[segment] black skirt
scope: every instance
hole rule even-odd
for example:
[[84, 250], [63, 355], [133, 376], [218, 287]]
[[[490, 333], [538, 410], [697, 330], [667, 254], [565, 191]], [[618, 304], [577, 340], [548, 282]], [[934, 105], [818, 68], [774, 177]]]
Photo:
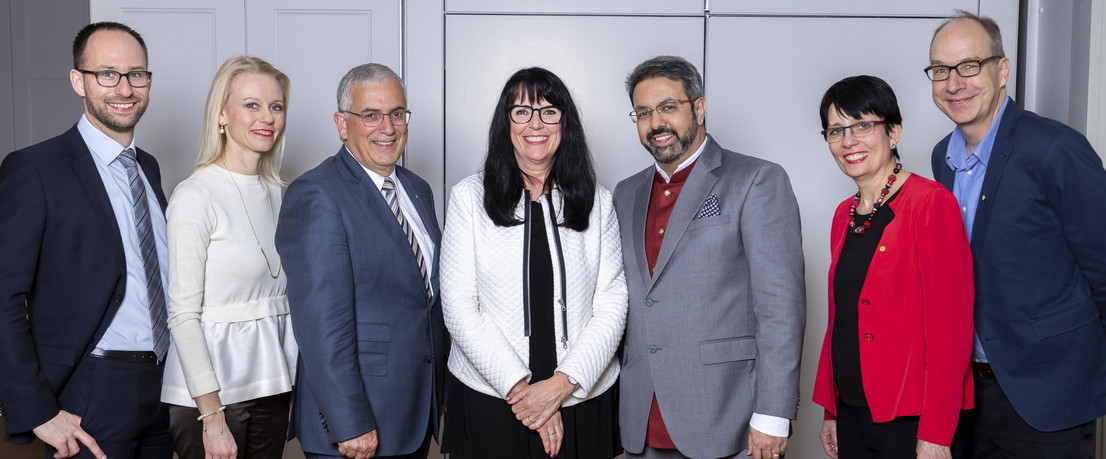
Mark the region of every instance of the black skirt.
[[[531, 430], [516, 419], [511, 407], [505, 400], [480, 393], [464, 385], [450, 374], [448, 378], [452, 396], [445, 415], [442, 453], [449, 453], [451, 459], [535, 459], [548, 458], [537, 431]], [[613, 458], [622, 453], [617, 416], [618, 383], [602, 394], [576, 405], [560, 408], [564, 429], [564, 437], [558, 459], [592, 458]]]

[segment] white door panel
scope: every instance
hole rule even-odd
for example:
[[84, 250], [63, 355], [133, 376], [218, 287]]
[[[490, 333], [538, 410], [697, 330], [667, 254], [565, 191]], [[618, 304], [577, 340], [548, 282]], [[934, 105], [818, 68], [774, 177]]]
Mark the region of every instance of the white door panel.
[[169, 1], [115, 0], [94, 0], [90, 3], [92, 21], [112, 20], [125, 23], [142, 35], [149, 51], [149, 70], [153, 72], [148, 109], [136, 129], [135, 143], [158, 158], [165, 190], [168, 196], [178, 182], [190, 175], [196, 160], [204, 107], [211, 80], [215, 72], [225, 59], [245, 52], [244, 11], [242, 3], [213, 0]]
[[282, 170], [282, 177], [292, 179], [336, 153], [342, 144], [332, 117], [337, 109], [336, 90], [341, 77], [354, 66], [370, 62], [387, 65], [402, 76], [401, 41], [401, 0], [349, 0], [308, 3], [294, 0], [265, 1], [261, 0], [247, 0], [248, 53], [267, 60], [287, 75], [291, 81], [285, 151]]

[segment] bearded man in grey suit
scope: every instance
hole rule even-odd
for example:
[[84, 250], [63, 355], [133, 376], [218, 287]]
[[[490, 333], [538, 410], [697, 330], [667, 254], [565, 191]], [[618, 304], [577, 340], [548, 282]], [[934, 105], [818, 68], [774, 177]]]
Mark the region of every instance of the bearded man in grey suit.
[[661, 458], [780, 457], [785, 453], [790, 426], [797, 413], [799, 394], [799, 367], [805, 320], [804, 268], [798, 207], [786, 173], [776, 164], [722, 149], [705, 131], [705, 102], [702, 78], [693, 65], [679, 57], [659, 56], [639, 64], [626, 80], [640, 139], [656, 164], [618, 183], [614, 196], [620, 227], [630, 306], [622, 359], [620, 418], [622, 442], [629, 457]]

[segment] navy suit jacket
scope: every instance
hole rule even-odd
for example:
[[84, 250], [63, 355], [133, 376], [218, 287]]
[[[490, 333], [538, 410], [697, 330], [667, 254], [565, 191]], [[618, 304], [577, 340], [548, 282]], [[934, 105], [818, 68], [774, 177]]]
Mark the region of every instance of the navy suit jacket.
[[[1010, 100], [1001, 119], [986, 172], [971, 238], [975, 277], [975, 327], [997, 379], [1016, 411], [1029, 425], [1040, 431], [1054, 431], [1079, 425], [1106, 414], [1106, 212], [1106, 174], [1102, 162], [1085, 137], [1062, 123], [1038, 116]], [[936, 145], [931, 158], [935, 178], [951, 191], [955, 173], [944, 161], [951, 135]]]
[[[78, 363], [90, 353], [105, 332], [126, 293], [126, 263], [120, 231], [103, 182], [91, 154], [75, 126], [62, 135], [9, 154], [0, 165], [0, 348], [0, 412], [5, 417], [6, 440], [23, 444], [35, 439], [31, 430], [54, 417], [62, 407], [57, 399]], [[164, 211], [166, 203], [155, 158], [138, 148], [137, 159]]]
[[[428, 300], [423, 279], [406, 237], [377, 186], [345, 148], [293, 182], [284, 196], [275, 241], [287, 273], [291, 323], [300, 351], [290, 435], [298, 437], [305, 452], [338, 456], [337, 443], [377, 429], [379, 444], [378, 457], [412, 453], [422, 444], [430, 428], [437, 433], [438, 407], [442, 402], [442, 382], [447, 342], [438, 292], [437, 252], [431, 281], [435, 296]], [[397, 177], [421, 216], [423, 226], [440, 248], [440, 234], [430, 185], [407, 169], [396, 166]]]

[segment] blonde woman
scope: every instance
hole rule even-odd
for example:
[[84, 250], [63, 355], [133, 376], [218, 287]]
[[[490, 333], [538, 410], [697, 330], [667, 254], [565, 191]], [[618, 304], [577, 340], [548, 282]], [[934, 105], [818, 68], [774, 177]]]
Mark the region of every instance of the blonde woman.
[[169, 403], [174, 449], [181, 459], [204, 458], [265, 458], [282, 457], [297, 350], [288, 319], [286, 280], [274, 243], [276, 215], [281, 204], [282, 183], [279, 172], [290, 83], [288, 77], [263, 60], [252, 57], [233, 57], [225, 62], [214, 77], [205, 108], [200, 150], [193, 174], [176, 187], [168, 206], [169, 296], [169, 325], [174, 343], [167, 356], [162, 401]]

